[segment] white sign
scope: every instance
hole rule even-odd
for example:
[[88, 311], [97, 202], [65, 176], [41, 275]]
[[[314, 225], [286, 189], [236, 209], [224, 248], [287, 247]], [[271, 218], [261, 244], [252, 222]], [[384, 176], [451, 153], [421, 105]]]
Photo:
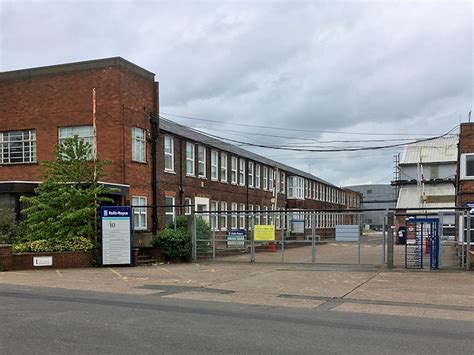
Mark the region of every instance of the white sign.
[[33, 266], [37, 267], [46, 266], [52, 266], [53, 264], [53, 257], [51, 256], [43, 256], [41, 257], [33, 257]]
[[101, 207], [102, 231], [102, 265], [108, 265], [131, 264], [131, 209], [128, 207]]
[[360, 235], [360, 229], [359, 225], [336, 225], [336, 241], [345, 242], [355, 242], [359, 241]]

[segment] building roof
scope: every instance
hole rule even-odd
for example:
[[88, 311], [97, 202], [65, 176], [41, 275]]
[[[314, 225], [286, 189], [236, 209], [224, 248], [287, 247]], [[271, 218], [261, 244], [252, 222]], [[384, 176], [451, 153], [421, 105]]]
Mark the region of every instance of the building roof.
[[254, 153], [212, 137], [206, 135], [196, 130], [160, 117], [160, 129], [166, 132], [172, 133], [176, 135], [181, 136], [195, 142], [202, 143], [230, 153], [270, 166], [275, 167], [288, 173], [296, 175], [332, 186], [338, 188], [337, 186], [311, 174], [294, 168], [289, 166]]
[[[422, 187], [417, 185], [413, 185], [401, 186], [397, 203], [397, 208], [404, 209], [429, 207], [430, 208], [455, 207], [454, 196], [455, 198], [455, 189], [454, 185], [450, 183], [445, 184], [429, 185], [424, 185], [424, 190], [425, 194], [428, 198], [428, 202], [423, 205], [421, 201]], [[442, 202], [448, 197], [452, 199], [452, 202]], [[434, 202], [429, 202], [430, 198]], [[438, 197], [440, 198], [433, 198]]]
[[126, 68], [149, 79], [154, 80], [155, 74], [121, 57], [110, 57], [112, 58], [107, 58], [85, 61], [47, 66], [10, 71], [0, 72], [0, 80], [19, 79], [26, 79], [39, 76], [54, 75], [62, 74], [75, 71], [96, 69], [114, 67], [121, 67]]
[[407, 146], [403, 153], [400, 161], [400, 165], [406, 164], [429, 163], [453, 163], [457, 162], [457, 151], [458, 137], [444, 137], [422, 142], [421, 142]]

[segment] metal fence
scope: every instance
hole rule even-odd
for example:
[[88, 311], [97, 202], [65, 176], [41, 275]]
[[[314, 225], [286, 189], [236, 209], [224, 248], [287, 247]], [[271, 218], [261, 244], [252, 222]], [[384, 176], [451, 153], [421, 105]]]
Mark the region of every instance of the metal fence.
[[246, 211], [218, 211], [197, 213], [193, 214], [193, 225], [197, 226], [199, 218], [205, 220], [211, 225], [211, 238], [204, 238], [195, 230], [193, 234], [193, 260], [203, 260], [284, 263], [317, 264], [382, 265], [386, 259], [386, 232], [366, 230], [361, 223], [361, 211], [346, 212], [330, 210], [325, 211], [303, 210], [282, 211], [278, 210], [269, 210], [264, 212]]

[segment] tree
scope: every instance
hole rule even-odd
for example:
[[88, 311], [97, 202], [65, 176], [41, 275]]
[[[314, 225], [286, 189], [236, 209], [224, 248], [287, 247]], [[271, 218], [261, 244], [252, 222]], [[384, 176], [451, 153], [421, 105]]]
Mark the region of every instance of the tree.
[[70, 238], [79, 237], [85, 237], [91, 240], [95, 240], [98, 222], [97, 213], [100, 203], [113, 201], [103, 196], [113, 190], [103, 187], [98, 181], [103, 176], [103, 168], [110, 162], [100, 161], [94, 163], [91, 159], [92, 155], [92, 148], [90, 144], [76, 136], [67, 139], [62, 143], [55, 146], [55, 161], [42, 163], [43, 182], [35, 190], [35, 195], [31, 197], [22, 196], [21, 201], [27, 203], [28, 207], [22, 211], [27, 217], [26, 240], [47, 240], [51, 242], [60, 242]]

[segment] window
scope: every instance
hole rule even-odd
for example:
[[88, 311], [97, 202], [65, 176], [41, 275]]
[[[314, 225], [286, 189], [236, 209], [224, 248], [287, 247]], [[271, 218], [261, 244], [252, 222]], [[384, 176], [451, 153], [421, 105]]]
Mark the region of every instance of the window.
[[231, 218], [231, 228], [234, 229], [238, 228], [237, 226], [238, 218], [237, 214], [238, 212], [237, 207], [237, 203], [231, 203], [231, 213], [232, 211]]
[[255, 207], [255, 223], [256, 225], [260, 225], [260, 207], [261, 206], [257, 205]]
[[367, 192], [367, 194], [372, 194], [372, 189], [368, 189]]
[[285, 185], [285, 174], [284, 172], [280, 172], [280, 192], [284, 194], [286, 192]]
[[198, 148], [198, 176], [201, 177], [206, 177], [206, 147], [202, 145], [199, 145]]
[[264, 206], [263, 209], [265, 212], [263, 214], [263, 223], [261, 224], [266, 225], [268, 224], [268, 207], [266, 206]]
[[240, 186], [245, 186], [245, 160], [243, 159], [239, 159], [239, 182]]
[[192, 199], [190, 198], [185, 198], [184, 200], [184, 204], [186, 205], [184, 209], [185, 211], [185, 215], [191, 215], [192, 211]]
[[211, 180], [215, 180], [214, 181], [218, 180], [218, 152], [214, 150], [211, 150]]
[[240, 229], [241, 228], [245, 228], [245, 204], [240, 204], [239, 224]]
[[175, 199], [174, 197], [166, 196], [165, 199], [165, 206], [166, 204], [165, 211], [165, 221], [166, 225], [167, 225], [175, 220], [175, 206], [174, 208], [175, 203]]
[[312, 193], [313, 192], [312, 196], [313, 200], [316, 200], [317, 197], [316, 196], [317, 190], [316, 192], [317, 185], [314, 181], [313, 184], [313, 189]]
[[289, 177], [288, 178], [288, 198], [291, 199], [304, 199], [305, 190], [304, 185], [305, 187], [305, 179], [301, 177], [295, 176], [291, 176]]
[[461, 174], [461, 179], [474, 179], [474, 154], [467, 153], [469, 154], [461, 154], [461, 168], [460, 166]]
[[[134, 230], [146, 230], [147, 228], [147, 208], [145, 207], [133, 207], [133, 222]], [[146, 197], [138, 196], [132, 196], [132, 206], [146, 206], [147, 204], [147, 199]]]
[[132, 127], [132, 161], [146, 163], [146, 135], [145, 130], [137, 127]]
[[248, 165], [248, 186], [252, 188], [254, 187], [254, 164], [253, 162], [249, 162]]
[[[275, 223], [276, 229], [281, 229], [281, 217], [280, 212], [277, 212], [275, 215]], [[281, 208], [275, 208], [279, 211], [281, 211]]]
[[221, 230], [226, 230], [227, 228], [227, 202], [222, 201], [220, 205], [220, 226]]
[[274, 170], [270, 168], [268, 172], [268, 187], [269, 191], [273, 191], [274, 185], [273, 186], [274, 174]]
[[439, 177], [439, 166], [437, 165], [434, 165], [430, 166], [430, 178], [431, 180], [440, 178]]
[[236, 157], [232, 157], [231, 160], [231, 183], [233, 184], [237, 184], [237, 159]]
[[255, 169], [255, 188], [260, 188], [260, 165], [258, 164], [256, 164]]
[[220, 156], [221, 164], [220, 172], [221, 178], [220, 176], [221, 182], [227, 182], [227, 154], [221, 152], [221, 158]]
[[195, 151], [194, 153], [195, 147], [193, 143], [186, 142], [186, 174], [190, 176], [194, 176], [195, 174]]
[[90, 158], [91, 160], [93, 156], [94, 146], [94, 142], [93, 125], [86, 125], [82, 126], [60, 127], [59, 130], [59, 144], [63, 143], [65, 139], [70, 138], [77, 136], [87, 143], [91, 146]]
[[0, 132], [0, 164], [29, 163], [36, 163], [36, 134], [35, 130], [24, 130], [22, 131], [18, 131]]
[[263, 190], [268, 190], [268, 169], [265, 165], [263, 168]]
[[210, 219], [210, 224], [211, 230], [217, 230], [217, 217], [218, 219], [217, 212], [217, 201], [210, 201], [210, 210], [211, 214]]
[[172, 172], [174, 172], [174, 141], [173, 137], [165, 135], [164, 139], [164, 143], [165, 171]]

